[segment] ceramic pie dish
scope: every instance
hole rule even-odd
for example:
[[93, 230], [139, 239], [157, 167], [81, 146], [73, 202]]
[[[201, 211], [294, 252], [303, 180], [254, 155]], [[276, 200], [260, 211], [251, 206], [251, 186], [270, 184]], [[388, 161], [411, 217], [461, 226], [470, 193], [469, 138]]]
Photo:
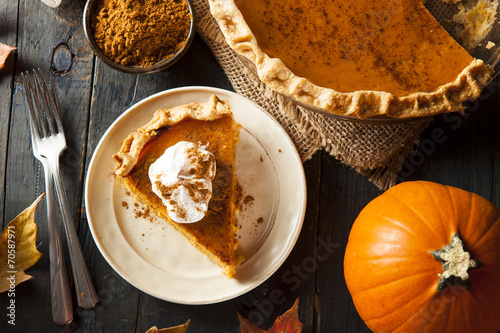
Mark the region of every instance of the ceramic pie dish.
[[[301, 230], [306, 208], [307, 189], [302, 162], [292, 141], [276, 120], [251, 101], [233, 92], [209, 87], [183, 87], [157, 93], [131, 106], [111, 125], [101, 139], [95, 150], [86, 175], [85, 200], [86, 215], [92, 235], [100, 252], [113, 269], [127, 281], [144, 292], [160, 299], [183, 304], [209, 304], [231, 299], [249, 291], [262, 283], [278, 270], [292, 250]], [[168, 223], [153, 214], [145, 214], [143, 205], [135, 206], [135, 201], [120, 183], [120, 177], [115, 177], [116, 163], [111, 156], [120, 150], [124, 139], [141, 125], [149, 122], [158, 109], [168, 109], [193, 102], [206, 103], [213, 94], [229, 102], [235, 121], [242, 126], [236, 151], [236, 176], [243, 189], [255, 199], [236, 215], [239, 223], [238, 240], [238, 250], [245, 258], [231, 280], [221, 273], [220, 267], [199, 251]]]

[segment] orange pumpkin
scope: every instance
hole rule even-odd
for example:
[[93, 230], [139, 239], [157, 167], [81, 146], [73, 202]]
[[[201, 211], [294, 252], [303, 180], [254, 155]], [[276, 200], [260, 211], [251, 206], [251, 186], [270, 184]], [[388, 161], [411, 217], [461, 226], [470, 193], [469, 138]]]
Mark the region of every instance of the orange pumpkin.
[[346, 282], [358, 312], [369, 328], [376, 332], [428, 332], [451, 333], [469, 332], [496, 333], [500, 330], [500, 210], [487, 200], [477, 195], [457, 188], [424, 181], [414, 181], [396, 185], [372, 201], [362, 210], [351, 229], [344, 260], [344, 271]]

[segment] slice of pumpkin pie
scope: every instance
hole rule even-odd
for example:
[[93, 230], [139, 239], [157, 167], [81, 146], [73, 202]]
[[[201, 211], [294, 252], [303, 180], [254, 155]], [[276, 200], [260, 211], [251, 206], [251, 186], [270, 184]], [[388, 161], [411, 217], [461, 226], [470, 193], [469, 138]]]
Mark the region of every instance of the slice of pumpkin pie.
[[475, 59], [450, 36], [418, 0], [337, 0], [333, 1], [311, 0], [286, 1], [282, 0], [209, 0], [211, 11], [228, 43], [236, 52], [250, 60], [255, 66], [260, 79], [275, 91], [290, 96], [298, 102], [336, 114], [363, 118], [381, 115], [400, 118], [426, 116], [440, 113], [465, 110], [462, 103], [477, 98], [491, 77], [491, 70], [480, 60]]
[[152, 120], [125, 139], [119, 152], [113, 156], [117, 163], [115, 174], [123, 179], [125, 186], [135, 199], [150, 208], [153, 212], [171, 225], [179, 232], [194, 246], [222, 268], [223, 273], [230, 278], [235, 274], [237, 265], [243, 259], [234, 255], [238, 243], [234, 236], [237, 229], [235, 221], [236, 182], [235, 177], [235, 149], [238, 142], [239, 126], [234, 120], [228, 103], [213, 95], [207, 103], [194, 103], [178, 106], [168, 110], [162, 109], [156, 111]]

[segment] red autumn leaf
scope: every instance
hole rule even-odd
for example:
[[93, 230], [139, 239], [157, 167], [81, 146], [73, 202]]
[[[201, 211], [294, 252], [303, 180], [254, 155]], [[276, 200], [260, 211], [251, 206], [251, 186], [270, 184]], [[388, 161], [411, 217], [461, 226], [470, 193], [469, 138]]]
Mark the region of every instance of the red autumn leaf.
[[303, 323], [300, 322], [298, 315], [298, 307], [299, 299], [298, 297], [293, 306], [281, 316], [276, 319], [272, 327], [267, 331], [266, 331], [255, 325], [238, 313], [240, 324], [241, 333], [301, 333], [302, 331]]
[[17, 48], [13, 47], [0, 43], [0, 70], [4, 68], [6, 59], [12, 50], [16, 49]]

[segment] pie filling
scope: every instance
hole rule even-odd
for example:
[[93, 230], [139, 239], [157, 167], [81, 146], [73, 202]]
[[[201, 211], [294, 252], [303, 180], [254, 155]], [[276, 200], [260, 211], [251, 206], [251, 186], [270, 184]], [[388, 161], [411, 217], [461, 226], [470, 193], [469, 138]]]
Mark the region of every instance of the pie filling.
[[257, 40], [258, 46], [271, 57], [281, 59], [288, 68], [296, 75], [307, 78], [314, 84], [341, 92], [352, 92], [360, 90], [384, 91], [400, 97], [416, 92], [431, 92], [442, 85], [454, 80], [473, 59], [459, 44], [455, 42], [423, 6], [419, 0], [395, 1], [365, 0], [343, 1], [300, 0], [289, 2], [278, 0], [234, 0]]

